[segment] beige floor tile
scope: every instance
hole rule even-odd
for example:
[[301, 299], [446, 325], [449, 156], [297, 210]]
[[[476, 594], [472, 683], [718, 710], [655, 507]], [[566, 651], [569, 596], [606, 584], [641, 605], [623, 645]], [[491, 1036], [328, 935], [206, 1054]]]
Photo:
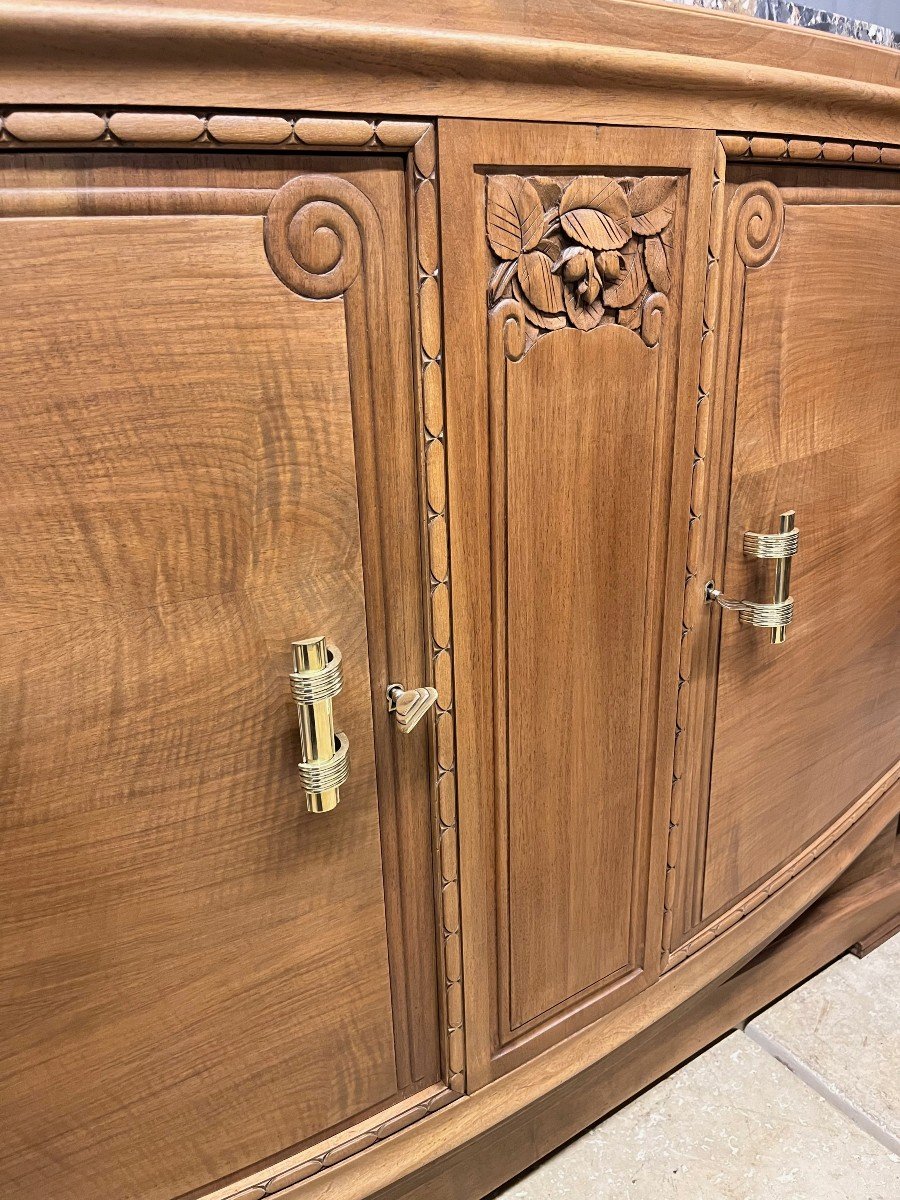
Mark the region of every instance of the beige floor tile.
[[889, 1147], [900, 1153], [900, 935], [895, 937], [862, 960], [847, 955], [767, 1010], [746, 1027], [749, 1035], [800, 1073], [800, 1077], [862, 1116]]
[[900, 1159], [849, 1121], [747, 1037], [736, 1032], [588, 1132], [500, 1193], [504, 1200], [656, 1200], [896, 1200], [900, 1195]]

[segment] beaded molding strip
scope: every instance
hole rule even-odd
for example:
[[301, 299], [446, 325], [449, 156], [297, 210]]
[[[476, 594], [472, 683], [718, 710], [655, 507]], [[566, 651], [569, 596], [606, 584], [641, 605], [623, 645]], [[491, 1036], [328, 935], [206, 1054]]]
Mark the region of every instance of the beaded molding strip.
[[433, 143], [435, 129], [430, 122], [313, 116], [307, 114], [273, 115], [220, 112], [207, 114], [173, 111], [82, 111], [17, 109], [0, 114], [0, 145], [79, 145], [104, 146], [168, 145], [225, 146], [246, 145], [286, 148], [342, 147], [373, 150], [409, 150], [426, 137]]
[[746, 134], [721, 134], [719, 140], [727, 159], [782, 160], [809, 162], [820, 161], [837, 164], [844, 163], [873, 166], [878, 165], [894, 167], [900, 166], [900, 147], [810, 139], [788, 138]]

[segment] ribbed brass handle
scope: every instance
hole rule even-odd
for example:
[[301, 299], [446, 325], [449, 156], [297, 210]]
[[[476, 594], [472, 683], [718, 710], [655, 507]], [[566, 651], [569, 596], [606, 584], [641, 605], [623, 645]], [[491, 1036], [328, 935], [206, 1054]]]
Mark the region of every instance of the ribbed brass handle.
[[342, 661], [340, 651], [322, 636], [292, 642], [293, 671], [290, 675], [291, 693], [297, 705], [301, 742], [301, 759], [298, 768], [306, 793], [307, 807], [310, 812], [322, 813], [333, 810], [340, 801], [340, 787], [349, 776], [349, 744], [346, 735], [334, 729], [332, 702], [343, 686]]
[[715, 586], [714, 581], [709, 581], [706, 588], [707, 600], [716, 602], [724, 609], [738, 611], [740, 623], [770, 629], [771, 644], [783, 644], [786, 639], [786, 627], [793, 620], [794, 602], [790, 594], [791, 561], [799, 546], [799, 531], [794, 526], [795, 511], [789, 510], [781, 514], [779, 532], [775, 534], [744, 533], [743, 550], [745, 555], [762, 559], [772, 559], [775, 564], [774, 595], [771, 604], [726, 597]]

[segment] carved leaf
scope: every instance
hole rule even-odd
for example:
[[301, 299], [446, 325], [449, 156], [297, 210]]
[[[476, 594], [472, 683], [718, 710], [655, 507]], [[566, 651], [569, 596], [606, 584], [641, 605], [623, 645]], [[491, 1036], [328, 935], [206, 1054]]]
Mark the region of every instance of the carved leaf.
[[546, 254], [555, 262], [563, 252], [564, 248], [564, 238], [561, 230], [557, 226], [557, 232], [543, 237], [538, 245], [537, 249]]
[[519, 283], [526, 298], [537, 308], [546, 313], [562, 313], [564, 306], [562, 281], [558, 275], [552, 273], [552, 262], [548, 255], [538, 250], [525, 254], [519, 258], [517, 271]]
[[586, 332], [597, 327], [601, 322], [604, 316], [605, 310], [602, 300], [598, 297], [593, 303], [582, 304], [574, 292], [570, 289], [565, 290], [565, 308], [571, 322], [579, 329]]
[[557, 314], [550, 314], [543, 312], [532, 305], [523, 292], [517, 279], [513, 279], [512, 293], [522, 306], [526, 321], [532, 325], [545, 330], [552, 330], [562, 328], [566, 325], [566, 317], [564, 311]]
[[560, 219], [564, 229], [576, 241], [597, 251], [618, 249], [628, 241], [632, 228], [632, 217], [625, 192], [616, 180], [601, 176], [583, 176], [575, 179], [565, 188], [560, 203]]
[[620, 253], [624, 266], [622, 273], [614, 282], [604, 287], [603, 298], [606, 305], [619, 308], [631, 305], [644, 289], [647, 283], [647, 274], [640, 246], [636, 238], [631, 238], [622, 248]]
[[619, 324], [636, 331], [640, 330], [643, 313], [643, 305], [646, 299], [651, 293], [651, 289], [647, 285], [633, 303], [620, 309], [617, 320]]
[[666, 230], [661, 235], [648, 238], [645, 244], [645, 254], [647, 270], [654, 286], [659, 292], [667, 293], [671, 285], [671, 272], [669, 263], [673, 245], [672, 241], [671, 230]]
[[544, 176], [532, 176], [530, 180], [538, 194], [545, 210], [548, 210], [546, 214], [548, 222], [554, 219], [558, 219], [558, 212], [551, 211], [558, 208], [562, 191], [560, 183], [555, 178]]
[[544, 211], [538, 193], [529, 181], [517, 175], [490, 176], [488, 181], [487, 198], [487, 236], [494, 253], [501, 259], [511, 260], [535, 248], [544, 232]]
[[490, 277], [488, 290], [490, 302], [494, 303], [501, 298], [507, 288], [509, 283], [516, 271], [517, 265], [517, 260], [508, 260], [500, 263], [495, 269]]
[[628, 196], [628, 200], [633, 219], [633, 232], [647, 235], [657, 234], [669, 224], [674, 213], [676, 204], [675, 179], [671, 177], [649, 176], [638, 179]]

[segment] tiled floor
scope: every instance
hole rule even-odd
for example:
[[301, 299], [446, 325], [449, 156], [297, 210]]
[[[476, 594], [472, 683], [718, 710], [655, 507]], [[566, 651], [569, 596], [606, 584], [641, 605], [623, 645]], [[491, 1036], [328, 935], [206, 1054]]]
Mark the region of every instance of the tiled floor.
[[732, 1200], [900, 1200], [900, 939], [899, 935], [861, 961], [847, 955], [763, 1013], [584, 1134], [497, 1194], [497, 1200]]

